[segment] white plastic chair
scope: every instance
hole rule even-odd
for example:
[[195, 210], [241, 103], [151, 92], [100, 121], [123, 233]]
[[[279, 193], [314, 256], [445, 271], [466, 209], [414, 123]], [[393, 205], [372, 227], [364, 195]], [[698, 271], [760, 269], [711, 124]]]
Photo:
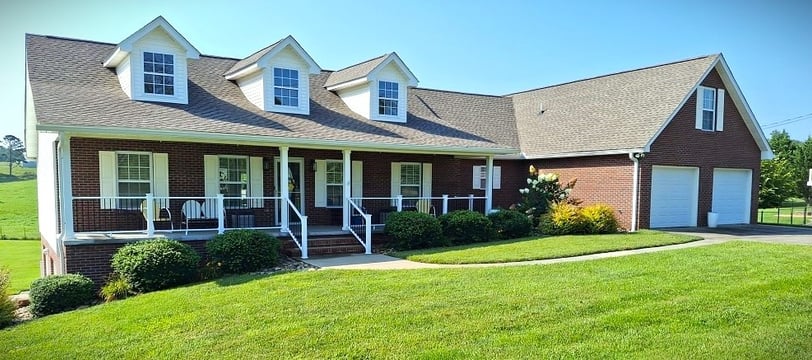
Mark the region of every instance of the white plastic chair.
[[171, 213], [168, 207], [162, 206], [162, 202], [159, 200], [154, 200], [153, 213], [152, 215], [148, 214], [147, 205], [147, 200], [143, 200], [141, 204], [141, 211], [143, 216], [145, 220], [160, 221], [168, 221], [170, 225], [171, 230], [174, 230]]
[[436, 212], [435, 208], [431, 203], [429, 199], [421, 199], [416, 202], [415, 206], [418, 212], [422, 213], [429, 214], [434, 217], [436, 217]]
[[205, 219], [202, 209], [201, 205], [198, 201], [194, 200], [188, 200], [182, 206], [181, 210], [183, 217], [183, 223], [185, 226], [186, 230], [185, 234], [188, 235], [189, 226], [189, 222], [195, 220], [200, 220]]

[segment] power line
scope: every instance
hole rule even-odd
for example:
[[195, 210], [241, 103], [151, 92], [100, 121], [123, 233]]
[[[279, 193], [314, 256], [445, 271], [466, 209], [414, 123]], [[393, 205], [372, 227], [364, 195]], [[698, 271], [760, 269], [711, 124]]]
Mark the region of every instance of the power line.
[[803, 115], [783, 120], [770, 123], [761, 127], [764, 129], [766, 129], [778, 127], [805, 120], [812, 119], [812, 113]]

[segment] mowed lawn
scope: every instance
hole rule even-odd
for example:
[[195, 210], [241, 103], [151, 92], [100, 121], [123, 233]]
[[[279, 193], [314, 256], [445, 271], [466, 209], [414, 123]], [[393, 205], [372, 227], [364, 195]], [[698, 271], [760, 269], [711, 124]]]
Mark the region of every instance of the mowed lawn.
[[8, 176], [8, 164], [0, 161], [0, 239], [39, 239], [36, 188], [36, 169], [13, 167], [12, 176]]
[[643, 230], [634, 233], [595, 235], [557, 236], [553, 237], [531, 238], [472, 244], [468, 245], [398, 252], [391, 255], [414, 261], [429, 263], [454, 264], [496, 263], [548, 259], [650, 247], [683, 243], [701, 239], [700, 237], [668, 233], [658, 231]]
[[812, 247], [741, 242], [730, 242], [725, 244], [592, 261], [541, 266], [485, 268], [366, 271], [328, 270], [290, 273], [265, 277], [243, 276], [160, 292], [36, 320], [0, 331], [0, 345], [5, 357], [17, 359], [58, 357], [65, 358], [290, 358], [446, 358], [469, 359], [519, 358], [704, 358], [755, 359], [808, 358], [812, 350]]
[[11, 277], [9, 292], [15, 294], [21, 291], [29, 289], [31, 283], [40, 276], [40, 242], [37, 240], [0, 240], [0, 267], [8, 269]]
[[783, 204], [787, 206], [777, 208], [769, 208], [759, 209], [757, 215], [757, 220], [759, 223], [770, 224], [797, 225], [812, 225], [812, 206], [807, 206], [803, 200], [797, 200]]

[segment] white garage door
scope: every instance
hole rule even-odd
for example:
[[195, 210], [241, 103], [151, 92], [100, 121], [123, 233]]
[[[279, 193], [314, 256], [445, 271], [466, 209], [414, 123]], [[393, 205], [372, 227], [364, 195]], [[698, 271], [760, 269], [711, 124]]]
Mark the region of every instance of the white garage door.
[[718, 220], [719, 224], [741, 224], [750, 222], [751, 192], [752, 170], [748, 169], [714, 169], [713, 184], [712, 211], [719, 214]]
[[652, 170], [652, 177], [650, 221], [650, 228], [696, 226], [697, 220], [699, 173], [699, 169], [694, 167], [676, 167], [654, 166]]

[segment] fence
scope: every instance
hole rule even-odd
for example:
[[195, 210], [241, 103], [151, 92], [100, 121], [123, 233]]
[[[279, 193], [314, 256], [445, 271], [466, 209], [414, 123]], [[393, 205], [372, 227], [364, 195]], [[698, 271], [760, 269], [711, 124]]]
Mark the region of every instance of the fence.
[[775, 208], [759, 209], [757, 222], [763, 224], [788, 225], [793, 225], [812, 226], [812, 207], [807, 204], [803, 206], [796, 206]]

